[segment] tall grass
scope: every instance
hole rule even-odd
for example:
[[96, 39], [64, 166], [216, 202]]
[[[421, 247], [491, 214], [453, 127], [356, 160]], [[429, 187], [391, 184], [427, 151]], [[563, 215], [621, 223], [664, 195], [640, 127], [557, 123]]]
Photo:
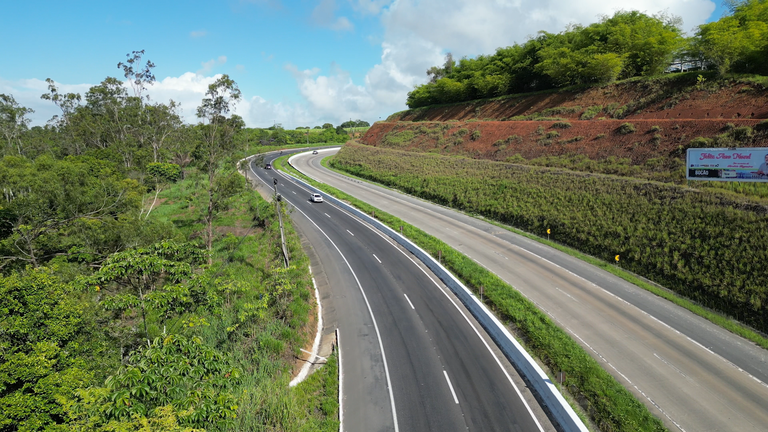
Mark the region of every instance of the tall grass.
[[[214, 263], [208, 271], [210, 290], [221, 294], [219, 314], [201, 317], [206, 324], [192, 327], [179, 325], [167, 331], [191, 332], [201, 336], [206, 343], [229, 355], [229, 361], [243, 371], [242, 384], [235, 391], [238, 401], [237, 416], [231, 424], [219, 425], [217, 430], [289, 431], [338, 430], [338, 388], [336, 364], [333, 356], [329, 363], [296, 387], [288, 388], [292, 367], [300, 349], [314, 336], [314, 329], [307, 326], [312, 308], [311, 281], [308, 269], [309, 261], [301, 248], [301, 243], [288, 218], [283, 216], [288, 249], [291, 256], [291, 268], [282, 269], [280, 241], [275, 206], [265, 201], [256, 193], [247, 191], [234, 198], [228, 211], [219, 215], [214, 224], [217, 232], [213, 253]], [[179, 237], [194, 238], [204, 229], [199, 216], [204, 206], [205, 176], [191, 169], [185, 179], [173, 185], [160, 194], [161, 204], [152, 212], [151, 217], [173, 223], [178, 229]]]

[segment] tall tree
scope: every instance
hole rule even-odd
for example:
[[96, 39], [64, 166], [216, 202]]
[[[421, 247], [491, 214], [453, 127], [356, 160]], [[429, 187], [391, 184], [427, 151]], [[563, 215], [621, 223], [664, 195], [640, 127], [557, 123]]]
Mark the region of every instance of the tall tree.
[[18, 155], [24, 155], [20, 136], [27, 128], [30, 120], [25, 115], [35, 112], [34, 110], [24, 107], [17, 103], [12, 95], [0, 94], [0, 131], [7, 142], [7, 149], [0, 154], [8, 154], [15, 145]]
[[[232, 154], [234, 147], [234, 125], [226, 117], [241, 98], [241, 93], [236, 83], [228, 75], [224, 74], [209, 86], [201, 104], [197, 109], [197, 117], [204, 120], [201, 128], [203, 140], [200, 154], [202, 158], [201, 162], [208, 175], [208, 206], [204, 218], [206, 225], [206, 243], [208, 250], [212, 252], [214, 208], [217, 201], [216, 192], [217, 179], [223, 159]], [[209, 254], [209, 263], [213, 260]]]
[[80, 104], [82, 98], [79, 93], [61, 93], [55, 83], [51, 78], [47, 78], [48, 88], [48, 93], [41, 94], [41, 99], [53, 102], [62, 112], [62, 117], [54, 116], [51, 120], [59, 129], [64, 131], [65, 147], [64, 151], [77, 155], [81, 154], [85, 150], [77, 138], [76, 139], [70, 127], [71, 120]]

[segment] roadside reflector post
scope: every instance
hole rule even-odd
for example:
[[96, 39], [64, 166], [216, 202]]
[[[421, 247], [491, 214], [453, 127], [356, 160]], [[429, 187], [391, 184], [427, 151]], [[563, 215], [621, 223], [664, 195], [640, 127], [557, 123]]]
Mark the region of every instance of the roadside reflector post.
[[550, 230], [549, 228], [547, 230], [548, 240], [549, 242], [550, 236]]
[[559, 371], [557, 375], [557, 382], [562, 386], [564, 382], [566, 379], [566, 373], [562, 371]]

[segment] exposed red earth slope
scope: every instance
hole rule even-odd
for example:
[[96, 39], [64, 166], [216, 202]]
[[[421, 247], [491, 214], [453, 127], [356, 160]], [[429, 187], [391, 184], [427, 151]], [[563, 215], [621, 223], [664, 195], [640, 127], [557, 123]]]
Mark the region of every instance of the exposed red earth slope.
[[[476, 101], [409, 110], [394, 114], [384, 122], [376, 122], [359, 141], [364, 144], [400, 148], [406, 150], [459, 154], [475, 158], [501, 160], [519, 154], [527, 159], [551, 155], [582, 154], [596, 161], [610, 157], [629, 158], [632, 164], [644, 164], [650, 159], [660, 157], [684, 157], [684, 151], [696, 137], [715, 137], [735, 128], [746, 126], [759, 130], [768, 128], [768, 90], [761, 85], [746, 81], [720, 81], [697, 87], [688, 81], [695, 80], [695, 74], [678, 78], [652, 81], [626, 82], [576, 91], [564, 91]], [[558, 128], [555, 121], [523, 121], [510, 118], [536, 114], [565, 119], [572, 127]], [[768, 146], [768, 132], [753, 133], [739, 142], [738, 146]], [[590, 120], [579, 120], [586, 109], [597, 106], [604, 108]], [[405, 131], [413, 133], [413, 139], [399, 141], [390, 138]], [[625, 123], [633, 124], [635, 133], [621, 134], [618, 128]], [[434, 133], [439, 127], [441, 134]]]
[[[629, 158], [633, 165], [644, 164], [651, 158], [674, 156], [684, 157], [684, 148], [696, 137], [711, 137], [723, 133], [731, 127], [757, 126], [761, 120], [623, 120], [568, 121], [572, 126], [566, 129], [555, 127], [555, 121], [480, 121], [439, 123], [435, 122], [376, 122], [359, 141], [365, 145], [391, 147], [415, 151], [431, 151], [501, 161], [518, 154], [528, 159], [551, 155], [582, 154], [594, 160], [600, 160], [613, 156], [619, 158]], [[407, 132], [413, 133], [413, 138], [401, 144], [391, 144], [385, 139], [388, 134]], [[443, 124], [449, 127], [441, 133], [442, 139], [420, 131], [439, 128]], [[618, 128], [625, 123], [631, 123], [637, 131], [627, 134], [620, 133]], [[768, 145], [763, 138], [764, 134], [754, 134], [753, 141], [756, 146]], [[547, 138], [550, 132], [557, 132], [559, 137]], [[479, 131], [479, 137], [472, 139], [474, 131]], [[462, 128], [468, 131], [459, 137]]]

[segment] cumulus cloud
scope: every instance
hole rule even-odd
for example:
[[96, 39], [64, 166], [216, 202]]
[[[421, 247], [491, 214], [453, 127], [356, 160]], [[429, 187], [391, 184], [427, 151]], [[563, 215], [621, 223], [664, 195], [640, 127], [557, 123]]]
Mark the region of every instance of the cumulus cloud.
[[[235, 110], [252, 127], [265, 127], [277, 122], [288, 128], [317, 125], [327, 122], [338, 124], [351, 118], [372, 121], [405, 108], [406, 95], [415, 86], [427, 81], [426, 69], [442, 63], [446, 52], [452, 52], [455, 59], [493, 53], [496, 48], [524, 42], [541, 30], [555, 33], [563, 31], [569, 23], [589, 24], [620, 10], [639, 10], [653, 15], [661, 11], [683, 18], [683, 29], [688, 31], [705, 22], [716, 6], [711, 0], [586, 0], [576, 3], [564, 0], [476, 0], [470, 3], [463, 0], [349, 0], [358, 14], [379, 14], [383, 28], [380, 61], [368, 70], [362, 82], [354, 83], [351, 75], [333, 63], [326, 73], [317, 68], [301, 70], [289, 63], [284, 69], [294, 78], [303, 103], [272, 102], [257, 95], [245, 95]], [[225, 64], [228, 58], [223, 56], [202, 63], [198, 73], [187, 72], [178, 77], [167, 77], [147, 90], [154, 102], [166, 102], [170, 99], [180, 102], [186, 122], [196, 123], [195, 111], [208, 87], [219, 75], [209, 76], [217, 66]], [[13, 94], [20, 103], [37, 111], [32, 117], [34, 124], [43, 124], [58, 110], [52, 103], [38, 99], [48, 88], [41, 79], [12, 82], [0, 80], [0, 92]], [[311, 19], [315, 25], [340, 31], [354, 29], [347, 17], [338, 17], [336, 0], [322, 0], [312, 12]], [[62, 85], [60, 91], [85, 93], [91, 84]], [[276, 0], [251, 0], [260, 5], [280, 5]], [[264, 61], [272, 61], [272, 55], [261, 52]]]
[[365, 14], [369, 14], [376, 15], [381, 11], [383, 7], [391, 3], [391, 0], [356, 0], [351, 2], [353, 8], [358, 12]]
[[349, 31], [353, 29], [353, 26], [347, 17], [335, 17], [335, 10], [337, 9], [335, 0], [322, 0], [313, 10], [311, 16], [311, 21], [317, 26], [331, 29], [337, 31]]
[[[55, 115], [61, 115], [60, 109], [50, 101], [40, 99], [40, 95], [49, 93], [48, 89], [48, 85], [44, 80], [36, 79], [26, 79], [14, 81], [10, 81], [0, 78], [0, 93], [11, 94], [19, 104], [25, 107], [33, 109], [35, 112], [27, 116], [31, 121], [31, 126], [42, 126]], [[84, 96], [85, 92], [94, 85], [90, 84], [69, 84], [56, 82], [59, 93], [79, 93]]]
[[[405, 108], [406, 95], [414, 86], [427, 82], [426, 69], [443, 62], [445, 53], [452, 52], [455, 59], [493, 53], [498, 48], [524, 42], [542, 30], [555, 33], [563, 31], [568, 24], [577, 23], [587, 25], [621, 10], [637, 10], [650, 14], [665, 13], [682, 17], [685, 32], [706, 21], [716, 6], [711, 0], [585, 0], [577, 3], [561, 0], [478, 0], [471, 2], [460, 0], [352, 0], [352, 5], [356, 12], [363, 14], [380, 14], [384, 30], [381, 61], [368, 70], [363, 83], [354, 84], [348, 73], [333, 65], [328, 74], [322, 75], [317, 69], [299, 70], [290, 64], [286, 69], [295, 77], [301, 95], [305, 99], [308, 111], [335, 124], [351, 118], [360, 118], [374, 120]], [[332, 28], [336, 6], [334, 0], [322, 0], [313, 11], [312, 18], [317, 25]]]
[[196, 72], [198, 75], [204, 75], [211, 72], [216, 65], [222, 65], [226, 63], [227, 57], [222, 55], [216, 59], [212, 59], [205, 62], [201, 62], [202, 68]]

